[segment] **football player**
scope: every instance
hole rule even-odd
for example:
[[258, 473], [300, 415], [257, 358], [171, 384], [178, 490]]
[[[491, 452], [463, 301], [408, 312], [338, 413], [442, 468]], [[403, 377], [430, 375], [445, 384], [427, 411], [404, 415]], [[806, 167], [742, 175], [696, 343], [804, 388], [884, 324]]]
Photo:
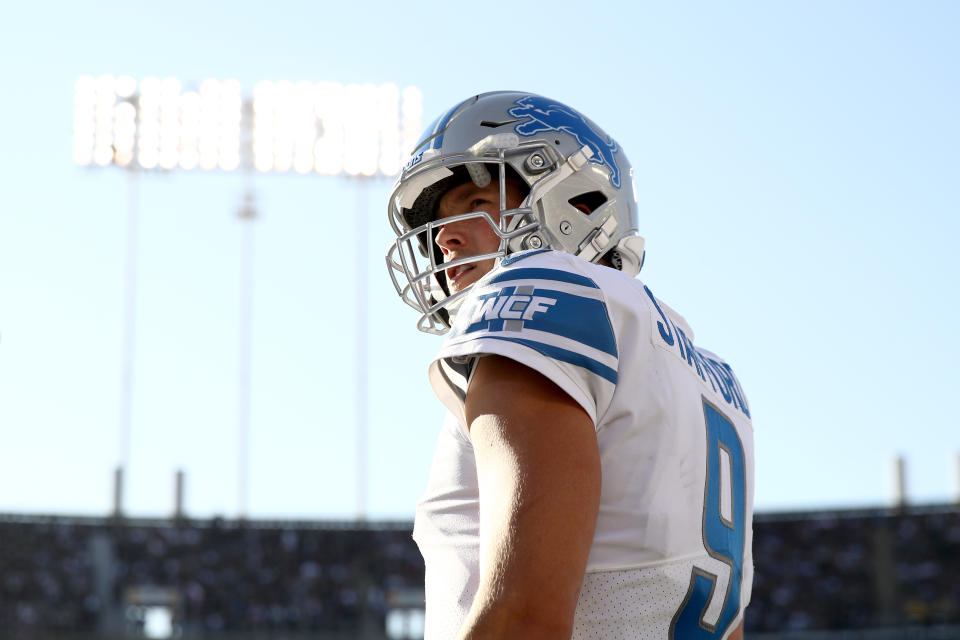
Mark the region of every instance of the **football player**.
[[397, 239], [387, 254], [388, 269], [400, 297], [420, 312], [419, 329], [448, 336], [430, 367], [430, 383], [449, 411], [438, 438], [427, 489], [417, 507], [414, 536], [426, 563], [426, 638], [740, 638], [752, 584], [753, 440], [749, 406], [732, 368], [720, 357], [696, 345], [690, 326], [636, 277], [644, 260], [644, 241], [638, 234], [637, 198], [630, 164], [618, 144], [589, 119], [562, 103], [528, 93], [494, 92], [471, 97], [444, 113], [427, 129], [397, 181], [387, 209]]

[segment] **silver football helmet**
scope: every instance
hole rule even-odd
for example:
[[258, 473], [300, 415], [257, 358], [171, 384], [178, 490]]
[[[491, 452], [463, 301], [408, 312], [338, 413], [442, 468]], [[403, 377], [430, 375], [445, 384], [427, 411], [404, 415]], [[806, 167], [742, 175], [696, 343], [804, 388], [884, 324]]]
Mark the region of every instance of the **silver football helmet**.
[[[564, 104], [530, 93], [499, 91], [472, 96], [441, 115], [424, 133], [396, 182], [387, 208], [397, 239], [388, 249], [386, 260], [391, 279], [401, 299], [421, 313], [417, 329], [442, 335], [451, 327], [455, 313], [470, 287], [449, 295], [444, 269], [492, 258], [501, 259], [517, 251], [545, 248], [560, 250], [595, 262], [605, 256], [613, 266], [633, 276], [639, 272], [644, 257], [644, 241], [637, 231], [637, 200], [631, 165], [617, 143], [591, 121]], [[484, 218], [501, 239], [498, 252], [461, 258], [445, 264], [434, 239], [441, 226], [470, 218]], [[488, 186], [495, 176], [500, 182], [500, 221], [481, 211], [435, 220], [439, 199], [448, 189], [470, 179], [479, 187]], [[518, 179], [529, 191], [518, 208], [506, 208], [506, 178]]]

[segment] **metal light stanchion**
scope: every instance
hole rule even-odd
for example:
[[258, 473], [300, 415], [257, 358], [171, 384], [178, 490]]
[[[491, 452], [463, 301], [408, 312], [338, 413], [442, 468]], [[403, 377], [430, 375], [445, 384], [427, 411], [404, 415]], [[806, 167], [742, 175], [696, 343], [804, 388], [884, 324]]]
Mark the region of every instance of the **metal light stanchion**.
[[124, 510], [124, 474], [129, 472], [132, 436], [134, 373], [135, 328], [137, 293], [139, 210], [139, 177], [136, 169], [130, 166], [127, 171], [127, 201], [125, 231], [122, 340], [121, 353], [121, 387], [118, 426], [118, 459], [114, 491], [114, 517], [122, 517]]
[[366, 519], [367, 503], [367, 442], [368, 420], [369, 382], [367, 371], [368, 349], [369, 338], [368, 299], [369, 274], [367, 256], [367, 240], [368, 230], [367, 211], [369, 180], [357, 179], [357, 208], [355, 218], [355, 252], [356, 286], [355, 347], [356, 367], [355, 371], [356, 471], [356, 520], [361, 521]]
[[251, 375], [252, 341], [253, 283], [253, 239], [254, 223], [257, 217], [252, 190], [248, 188], [237, 214], [241, 224], [242, 242], [240, 297], [240, 314], [238, 381], [238, 518], [245, 518], [248, 512], [249, 502], [249, 486]]

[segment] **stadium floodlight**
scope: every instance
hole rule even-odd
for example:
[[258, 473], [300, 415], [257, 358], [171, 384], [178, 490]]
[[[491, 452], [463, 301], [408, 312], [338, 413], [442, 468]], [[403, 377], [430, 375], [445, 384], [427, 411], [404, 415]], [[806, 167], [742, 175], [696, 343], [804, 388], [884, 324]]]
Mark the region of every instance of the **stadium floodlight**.
[[[400, 88], [390, 83], [380, 85], [270, 81], [258, 82], [247, 95], [237, 80], [206, 79], [197, 86], [186, 86], [176, 78], [145, 77], [139, 83], [131, 76], [82, 75], [75, 81], [73, 157], [77, 165], [101, 167], [115, 166], [138, 170], [129, 173], [131, 198], [128, 208], [127, 253], [119, 468], [117, 478], [116, 513], [122, 513], [122, 472], [129, 460], [131, 422], [137, 221], [135, 179], [138, 171], [204, 170], [272, 172], [368, 178], [397, 175], [421, 131], [422, 93], [415, 87]], [[249, 428], [250, 290], [252, 279], [252, 226], [246, 223], [243, 258], [239, 438], [239, 511], [242, 518], [246, 509]], [[357, 370], [357, 481], [358, 519], [365, 518], [367, 379], [363, 364]], [[356, 236], [359, 252], [367, 238], [365, 193], [371, 182], [365, 179], [361, 184]], [[366, 363], [367, 331], [357, 329], [358, 362]], [[366, 268], [356, 269], [357, 291], [368, 291]], [[239, 217], [247, 223], [253, 221], [252, 192]], [[358, 299], [360, 318], [367, 318], [366, 301], [362, 295]]]
[[239, 81], [206, 79], [197, 88], [185, 88], [179, 79], [147, 77], [138, 82], [130, 76], [80, 76], [75, 83], [73, 159], [80, 166], [116, 166], [152, 170], [194, 169], [231, 171], [246, 167], [262, 172], [293, 172], [304, 175], [393, 176], [398, 172], [421, 130], [422, 96], [416, 87], [399, 88], [390, 82], [382, 85], [268, 81], [258, 82], [246, 98]]

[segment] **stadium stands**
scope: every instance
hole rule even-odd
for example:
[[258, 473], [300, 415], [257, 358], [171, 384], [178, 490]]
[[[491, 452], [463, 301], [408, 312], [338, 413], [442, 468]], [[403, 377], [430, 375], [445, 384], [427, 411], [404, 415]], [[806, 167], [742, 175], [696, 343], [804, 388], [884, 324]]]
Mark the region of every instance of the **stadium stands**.
[[[91, 634], [162, 637], [177, 634], [184, 638], [257, 631], [285, 633], [284, 637], [343, 637], [386, 638], [388, 612], [397, 606], [410, 606], [422, 592], [422, 560], [410, 536], [410, 523], [280, 522], [213, 520], [134, 520], [0, 515], [0, 635], [86, 631]], [[902, 509], [875, 509], [757, 515], [755, 523], [755, 582], [746, 628], [750, 637], [814, 637], [795, 634], [862, 629], [903, 630], [914, 632], [918, 629], [960, 629], [960, 505], [943, 505]]]

